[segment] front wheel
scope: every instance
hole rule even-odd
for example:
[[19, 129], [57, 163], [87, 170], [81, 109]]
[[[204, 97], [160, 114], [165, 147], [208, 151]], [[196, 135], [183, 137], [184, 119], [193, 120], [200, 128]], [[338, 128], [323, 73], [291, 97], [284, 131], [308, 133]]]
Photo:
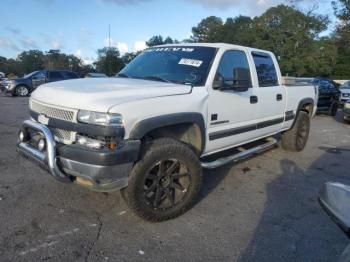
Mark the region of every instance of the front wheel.
[[305, 147], [308, 140], [310, 128], [310, 117], [308, 113], [303, 111], [299, 111], [298, 115], [292, 128], [282, 134], [281, 145], [282, 143], [282, 148], [288, 151], [298, 152], [303, 150]]
[[15, 96], [25, 97], [29, 95], [29, 90], [27, 86], [23, 85], [20, 85], [16, 87], [14, 92]]
[[123, 196], [129, 206], [137, 215], [146, 220], [154, 222], [162, 221], [174, 218], [184, 213], [191, 208], [200, 190], [202, 178], [202, 169], [198, 157], [190, 147], [179, 141], [168, 138], [162, 138], [153, 141], [146, 145], [143, 153], [140, 159], [133, 168], [129, 180], [128, 187], [121, 192]]

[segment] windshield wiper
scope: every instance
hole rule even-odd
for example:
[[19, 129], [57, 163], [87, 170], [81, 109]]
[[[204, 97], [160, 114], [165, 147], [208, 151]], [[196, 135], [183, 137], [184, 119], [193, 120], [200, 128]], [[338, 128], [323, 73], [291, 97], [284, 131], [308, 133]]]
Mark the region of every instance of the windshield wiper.
[[146, 76], [141, 78], [144, 78], [142, 79], [153, 80], [160, 81], [170, 83], [171, 83], [173, 82], [169, 80], [161, 77], [159, 76]]
[[120, 73], [116, 75], [118, 76], [116, 77], [129, 78], [130, 78], [130, 76], [124, 73]]

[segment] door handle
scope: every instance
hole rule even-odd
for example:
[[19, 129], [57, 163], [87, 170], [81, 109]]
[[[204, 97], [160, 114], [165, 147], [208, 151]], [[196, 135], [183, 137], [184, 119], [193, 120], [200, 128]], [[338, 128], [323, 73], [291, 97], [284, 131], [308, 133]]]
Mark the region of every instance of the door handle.
[[250, 102], [251, 104], [255, 104], [258, 103], [258, 97], [256, 96], [250, 96]]
[[282, 94], [277, 94], [276, 96], [276, 100], [279, 101], [281, 101], [283, 98]]

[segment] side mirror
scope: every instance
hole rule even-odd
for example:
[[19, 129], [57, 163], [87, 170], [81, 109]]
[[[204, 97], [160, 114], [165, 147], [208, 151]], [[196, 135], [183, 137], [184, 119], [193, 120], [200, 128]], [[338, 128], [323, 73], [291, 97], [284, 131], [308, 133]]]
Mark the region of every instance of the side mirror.
[[251, 84], [251, 80], [250, 73], [249, 69], [243, 68], [235, 68], [233, 71], [233, 89], [238, 92], [244, 92], [248, 90], [252, 85]]
[[350, 186], [338, 183], [332, 182], [327, 182], [323, 187], [319, 195], [319, 202], [321, 206], [326, 212], [343, 231], [350, 239], [350, 204], [349, 206], [350, 200]]
[[215, 77], [215, 79], [213, 83], [213, 89], [218, 90], [224, 89], [225, 87], [225, 81], [224, 77], [220, 74], [217, 74]]
[[241, 68], [234, 68], [233, 71], [233, 77], [231, 78], [224, 78], [221, 74], [217, 74], [213, 83], [213, 89], [220, 90], [232, 90], [238, 92], [244, 92], [248, 90], [251, 86], [251, 81], [249, 69]]

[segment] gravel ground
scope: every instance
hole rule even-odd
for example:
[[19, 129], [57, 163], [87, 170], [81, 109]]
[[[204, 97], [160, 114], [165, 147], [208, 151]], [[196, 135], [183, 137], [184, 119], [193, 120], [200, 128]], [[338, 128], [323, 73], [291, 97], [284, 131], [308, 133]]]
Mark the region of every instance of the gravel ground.
[[28, 98], [13, 98], [0, 95], [0, 261], [7, 261], [152, 261], [319, 261], [335, 261], [349, 242], [346, 237], [320, 208], [317, 201], [317, 194], [322, 185], [328, 181], [338, 181], [350, 184], [350, 125], [342, 123], [340, 110], [337, 117], [317, 116], [312, 121], [312, 132], [306, 149], [300, 153], [288, 153], [279, 148], [270, 151], [240, 163], [204, 172], [204, 182], [200, 197], [196, 205], [184, 215], [176, 219], [156, 224], [145, 222], [132, 214], [122, 200], [119, 193], [95, 193], [75, 185], [67, 185], [59, 183], [38, 167], [18, 156], [15, 149], [16, 137], [22, 121], [28, 117]]

